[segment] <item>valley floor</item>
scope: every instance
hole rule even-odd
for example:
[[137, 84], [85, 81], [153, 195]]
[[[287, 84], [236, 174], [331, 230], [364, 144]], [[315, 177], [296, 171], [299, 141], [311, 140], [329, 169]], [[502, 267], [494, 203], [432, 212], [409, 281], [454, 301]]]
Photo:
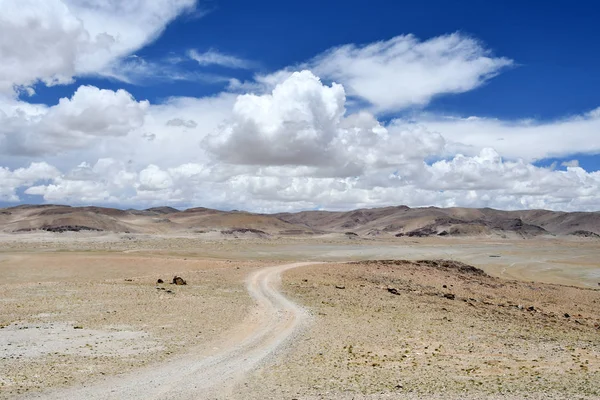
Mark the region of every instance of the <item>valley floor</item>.
[[[260, 270], [291, 262], [308, 261], [315, 263], [285, 271], [279, 291], [308, 312], [308, 319], [296, 329], [290, 339], [276, 345], [250, 372], [231, 380], [210, 398], [262, 399], [267, 398], [327, 399], [444, 398], [597, 398], [600, 394], [600, 289], [599, 241], [583, 239], [498, 240], [442, 238], [367, 240], [331, 235], [309, 239], [303, 238], [202, 241], [192, 236], [181, 237], [120, 234], [32, 233], [0, 236], [0, 291], [0, 398], [45, 398], [45, 392], [99, 384], [116, 376], [151, 369], [176, 360], [219, 353], [240, 336], [240, 327], [255, 313], [262, 313], [248, 289], [248, 277]], [[364, 262], [387, 259], [427, 260], [444, 258], [452, 263], [398, 262]], [[182, 276], [189, 283], [183, 287], [169, 284], [174, 275]], [[462, 261], [486, 272], [460, 268]]]

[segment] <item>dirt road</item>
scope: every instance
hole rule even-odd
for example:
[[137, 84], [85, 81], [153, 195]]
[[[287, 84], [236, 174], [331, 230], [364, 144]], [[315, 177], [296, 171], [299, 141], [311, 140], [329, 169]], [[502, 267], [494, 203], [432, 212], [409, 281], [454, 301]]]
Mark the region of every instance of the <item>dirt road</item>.
[[212, 349], [193, 349], [186, 355], [162, 364], [152, 366], [121, 376], [113, 377], [85, 386], [75, 387], [60, 391], [38, 394], [26, 398], [47, 399], [176, 399], [180, 400], [193, 399], [202, 399], [226, 397], [232, 386], [291, 337], [308, 317], [304, 310], [283, 296], [278, 290], [281, 273], [286, 270], [315, 263], [294, 263], [260, 269], [249, 276], [246, 287], [256, 303], [249, 316], [225, 337], [216, 341]]

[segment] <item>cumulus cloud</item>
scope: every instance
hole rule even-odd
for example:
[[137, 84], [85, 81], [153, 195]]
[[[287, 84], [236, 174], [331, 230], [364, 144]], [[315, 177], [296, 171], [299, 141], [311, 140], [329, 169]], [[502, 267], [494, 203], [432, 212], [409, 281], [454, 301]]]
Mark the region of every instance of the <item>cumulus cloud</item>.
[[387, 129], [378, 122], [374, 116], [366, 112], [346, 115], [344, 89], [340, 84], [325, 85], [310, 71], [295, 72], [282, 83], [276, 86], [270, 94], [258, 95], [250, 94], [239, 96], [233, 108], [232, 118], [205, 141], [208, 147], [221, 161], [233, 164], [272, 166], [291, 166], [318, 167], [304, 169], [307, 174], [347, 176], [362, 173], [365, 169], [396, 165], [410, 158], [439, 153], [444, 145], [441, 136], [427, 132]]
[[57, 105], [50, 107], [19, 102], [9, 103], [0, 109], [0, 152], [15, 155], [38, 155], [61, 152], [84, 147], [96, 138], [124, 136], [143, 125], [145, 115], [149, 105], [147, 101], [137, 101], [125, 90], [102, 90], [92, 86], [80, 86], [71, 98], [62, 98]]
[[156, 38], [169, 22], [182, 13], [193, 8], [196, 0], [161, 0], [153, 1], [135, 0], [123, 2], [111, 0], [2, 0], [0, 18], [0, 93], [14, 94], [15, 88], [22, 87], [29, 88], [39, 82], [49, 85], [71, 83], [74, 76], [80, 75], [108, 73], [120, 59], [145, 45]]
[[42, 180], [48, 180], [56, 178], [60, 176], [60, 172], [54, 167], [44, 162], [35, 162], [24, 168], [19, 168], [11, 171], [10, 169], [4, 167], [0, 167], [0, 200], [10, 202], [20, 201], [16, 191], [20, 188], [32, 185]]
[[[86, 160], [60, 169], [45, 164], [44, 168], [2, 169], [4, 176], [2, 190], [4, 201], [18, 201], [17, 189], [21, 188], [27, 195], [40, 195], [45, 201], [78, 204], [100, 203], [139, 206], [166, 204], [181, 206], [201, 205], [220, 208], [238, 208], [266, 212], [313, 208], [344, 209], [395, 204], [515, 208], [541, 208], [571, 210], [591, 210], [600, 207], [600, 172], [587, 172], [571, 161], [564, 170], [536, 167], [525, 159], [511, 158], [491, 146], [473, 147], [463, 144], [470, 152], [457, 152], [452, 137], [423, 123], [394, 120], [384, 124], [368, 111], [347, 113], [344, 87], [338, 84], [325, 84], [310, 71], [302, 71], [293, 74], [267, 94], [223, 95], [210, 98], [173, 98], [160, 105], [142, 104], [125, 95], [111, 92], [100, 95], [97, 89], [85, 88], [83, 93], [59, 103], [64, 109], [52, 112], [40, 106], [30, 105], [24, 111], [36, 122], [50, 114], [75, 120], [60, 125], [68, 132], [93, 132], [107, 140], [102, 146], [88, 146], [59, 159]], [[99, 124], [92, 118], [84, 123], [77, 118], [91, 99], [123, 100], [117, 108], [143, 111], [142, 126]], [[124, 113], [123, 121], [137, 120], [131, 115]]]
[[260, 96], [250, 94], [239, 96], [234, 106], [232, 120], [207, 141], [208, 146], [224, 161], [236, 164], [282, 165], [286, 164], [301, 165], [319, 165], [329, 162], [328, 155], [333, 149], [331, 145], [337, 134], [337, 130], [344, 112], [345, 93], [340, 85], [334, 84], [330, 87], [322, 85], [319, 79], [307, 70], [294, 74], [287, 80], [275, 88], [272, 93]]

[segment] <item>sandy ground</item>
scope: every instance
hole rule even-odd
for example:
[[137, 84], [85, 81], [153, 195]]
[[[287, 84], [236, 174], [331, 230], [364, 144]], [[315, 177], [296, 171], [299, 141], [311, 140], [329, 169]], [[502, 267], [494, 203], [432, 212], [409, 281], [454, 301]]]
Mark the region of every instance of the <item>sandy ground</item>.
[[68, 398], [89, 399], [209, 399], [227, 392], [230, 386], [254, 368], [265, 358], [271, 354], [294, 333], [307, 316], [304, 310], [281, 295], [278, 290], [281, 272], [294, 268], [305, 266], [310, 263], [295, 263], [263, 268], [252, 273], [248, 278], [247, 289], [256, 305], [249, 310], [248, 317], [235, 326], [234, 330], [222, 333], [222, 341], [213, 341], [213, 350], [207, 350], [205, 345], [191, 348], [183, 355], [158, 365], [154, 365], [115, 378], [111, 378], [92, 384], [79, 385], [70, 389], [32, 395], [26, 398], [61, 399]]
[[[257, 371], [238, 391], [236, 398], [359, 399], [417, 398], [485, 398], [600, 399], [600, 291], [541, 284], [532, 284], [471, 275], [409, 263], [398, 264], [324, 264], [291, 271], [285, 275], [285, 293], [312, 311], [316, 321], [289, 350], [287, 357]], [[396, 288], [397, 294], [389, 293], [388, 288]]]
[[[444, 239], [358, 240], [338, 236], [269, 240], [207, 240], [192, 236], [177, 237], [136, 235], [39, 233], [0, 236], [0, 328], [0, 398], [24, 398], [75, 393], [71, 398], [130, 398], [122, 382], [139, 382], [138, 388], [152, 388], [140, 382], [155, 380], [164, 398], [181, 398], [195, 386], [204, 387], [205, 398], [274, 399], [362, 398], [367, 399], [410, 398], [598, 398], [600, 291], [599, 241], [546, 239], [533, 241]], [[265, 278], [266, 284], [248, 285], [248, 280], [273, 266], [302, 261], [331, 261], [322, 265], [303, 266], [285, 273], [282, 291], [310, 315], [310, 324], [298, 325], [285, 318], [294, 306], [272, 291], [265, 297], [278, 299], [273, 309], [263, 303], [254, 288], [276, 290], [278, 272]], [[373, 259], [440, 259], [461, 260], [484, 269], [491, 277], [478, 278], [410, 265], [343, 264], [338, 262]], [[188, 280], [186, 287], [167, 284], [175, 274]], [[103, 397], [108, 383], [122, 396]], [[206, 375], [214, 364], [214, 378], [194, 379], [197, 374]], [[139, 391], [139, 398], [151, 398], [150, 392]], [[398, 289], [398, 295], [388, 293], [388, 286]], [[456, 300], [442, 297], [449, 290]], [[85, 385], [92, 392], [77, 392]], [[298, 310], [291, 320], [302, 319]], [[157, 286], [158, 277], [168, 282]]]

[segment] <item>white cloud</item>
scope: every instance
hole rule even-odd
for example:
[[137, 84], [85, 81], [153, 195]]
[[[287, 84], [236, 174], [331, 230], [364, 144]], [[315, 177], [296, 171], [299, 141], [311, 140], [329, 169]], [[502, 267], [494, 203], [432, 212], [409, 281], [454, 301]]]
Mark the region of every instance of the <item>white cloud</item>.
[[188, 56], [202, 66], [216, 65], [229, 68], [242, 69], [247, 69], [252, 67], [252, 63], [246, 60], [230, 55], [222, 53], [212, 49], [205, 52], [201, 53], [193, 49], [188, 52]]
[[0, 200], [12, 202], [19, 201], [16, 191], [20, 188], [32, 185], [42, 180], [47, 180], [56, 178], [60, 176], [60, 172], [52, 166], [44, 162], [35, 162], [24, 168], [19, 168], [12, 171], [4, 167], [0, 167]]
[[[542, 208], [568, 210], [592, 210], [600, 207], [600, 172], [587, 172], [573, 163], [566, 164], [566, 170], [536, 167], [525, 160], [504, 159], [502, 153], [488, 146], [477, 149], [464, 145], [472, 152], [459, 154], [448, 151], [457, 144], [424, 125], [396, 120], [384, 125], [367, 111], [347, 115], [344, 88], [338, 84], [325, 85], [309, 71], [294, 74], [267, 94], [238, 96], [227, 94], [204, 99], [174, 98], [160, 105], [145, 105], [142, 126], [122, 124], [124, 135], [102, 134], [113, 131], [104, 125], [71, 123], [100, 133], [103, 144], [66, 152], [57, 162], [70, 161], [58, 169], [47, 165], [40, 169], [17, 170], [1, 169], [4, 176], [2, 190], [4, 200], [17, 201], [17, 189], [22, 188], [27, 194], [43, 196], [46, 202], [110, 204], [145, 206], [164, 204], [183, 206], [199, 205], [222, 208], [237, 208], [266, 212], [320, 207], [330, 209], [383, 206], [393, 204], [515, 208]], [[57, 115], [67, 119], [103, 97], [90, 88], [91, 103], [84, 101], [88, 96], [74, 96]], [[40, 106], [30, 105], [25, 111], [33, 120], [46, 118], [50, 111]], [[124, 95], [122, 108], [139, 104]], [[123, 113], [123, 121], [136, 120], [131, 114]], [[445, 155], [449, 156], [431, 164], [425, 161]], [[108, 92], [106, 98], [120, 98], [116, 92]], [[78, 131], [67, 123], [68, 131]]]
[[[457, 33], [421, 41], [412, 35], [397, 36], [389, 40], [371, 43], [364, 45], [349, 44], [333, 48], [300, 65], [299, 68], [311, 70], [314, 74], [328, 80], [332, 80], [343, 85], [348, 95], [367, 103], [372, 111], [378, 113], [390, 113], [410, 107], [427, 105], [434, 97], [447, 94], [463, 93], [477, 88], [506, 68], [513, 65], [513, 61], [507, 58], [496, 57], [478, 41], [470, 37]], [[234, 91], [247, 90], [257, 92], [268, 92], [276, 85], [286, 80], [297, 67], [288, 67], [270, 74], [256, 75], [253, 82], [241, 82], [235, 79], [230, 80], [229, 89]]]
[[153, 1], [133, 0], [124, 2], [113, 0], [0, 0], [0, 31], [0, 93], [12, 94], [17, 87], [30, 87], [40, 81], [47, 85], [71, 83], [74, 76], [106, 73], [114, 76], [110, 71], [114, 63], [153, 40], [160, 34], [167, 24], [180, 14], [194, 7], [196, 0], [157, 0]]
[[15, 155], [37, 155], [57, 153], [89, 146], [93, 139], [124, 136], [143, 125], [145, 115], [149, 105], [147, 101], [138, 102], [127, 92], [123, 90], [114, 91], [102, 90], [92, 86], [80, 86], [70, 99], [62, 98], [57, 105], [50, 107], [14, 101], [0, 107], [0, 153]]
[[412, 35], [398, 36], [386, 41], [377, 42], [362, 46], [351, 44], [331, 49], [310, 61], [311, 69], [319, 76], [341, 82], [347, 89], [349, 94], [368, 101], [379, 112], [391, 112], [415, 105], [425, 105], [435, 96], [445, 94], [466, 92], [479, 86], [508, 66], [512, 65], [512, 60], [495, 57], [477, 41], [461, 34], [456, 33], [437, 37], [421, 42]]
[[573, 160], [565, 161], [561, 163], [561, 166], [570, 167], [579, 167], [579, 161], [575, 159]]
[[277, 86], [271, 94], [259, 96], [250, 94], [239, 96], [234, 106], [231, 121], [218, 132], [211, 136], [207, 142], [209, 146], [223, 161], [238, 164], [284, 165], [288, 164], [299, 165], [321, 165], [329, 162], [329, 155], [333, 150], [332, 145], [337, 133], [338, 126], [344, 113], [345, 94], [341, 85], [323, 86], [317, 77], [306, 70], [295, 74], [283, 83]]
[[[514, 159], [519, 158], [530, 161], [551, 157], [564, 157], [577, 153], [595, 154], [600, 153], [600, 115], [593, 112], [581, 115], [554, 121], [540, 122], [534, 120], [516, 121], [505, 121], [497, 119], [472, 117], [466, 118], [447, 118], [436, 116], [423, 116], [419, 118], [417, 124], [430, 131], [439, 133], [447, 140], [449, 152], [453, 153], [460, 152], [471, 155], [477, 154], [482, 148], [491, 147], [497, 150], [502, 156]], [[397, 120], [398, 124], [412, 124]]]
[[348, 176], [360, 174], [366, 169], [400, 164], [412, 159], [440, 153], [444, 144], [441, 136], [418, 130], [399, 130], [394, 127], [385, 128], [371, 114], [364, 112], [346, 116], [344, 88], [335, 83], [330, 86], [323, 85], [320, 80], [309, 71], [295, 72], [282, 83], [276, 86], [270, 94], [258, 95], [250, 94], [239, 96], [233, 108], [233, 115], [217, 132], [207, 138], [206, 143], [222, 162], [234, 164], [270, 166], [303, 166], [305, 174]]

